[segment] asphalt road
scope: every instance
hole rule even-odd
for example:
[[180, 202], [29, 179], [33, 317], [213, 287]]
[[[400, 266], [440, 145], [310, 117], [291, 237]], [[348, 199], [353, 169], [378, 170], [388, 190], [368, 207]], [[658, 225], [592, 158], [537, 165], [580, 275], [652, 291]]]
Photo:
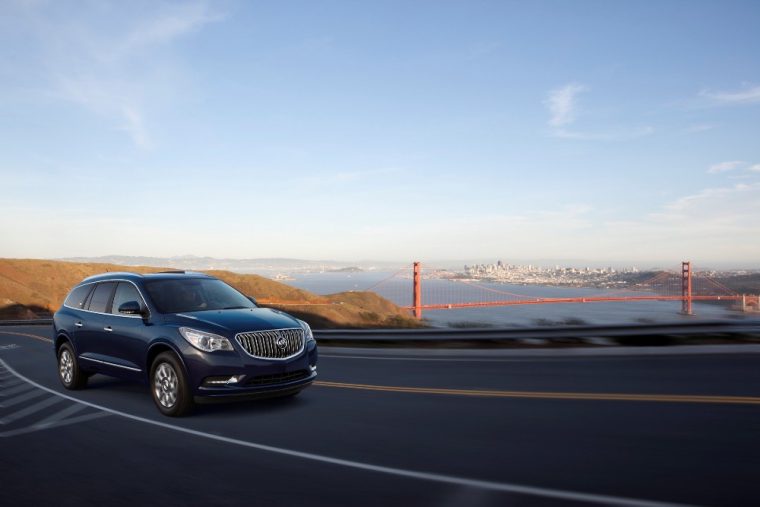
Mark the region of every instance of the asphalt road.
[[86, 390], [71, 393], [60, 387], [47, 327], [0, 328], [0, 504], [5, 505], [384, 505], [486, 506], [491, 505], [759, 505], [760, 497], [760, 354], [512, 357], [504, 356], [395, 356], [322, 349], [319, 382], [294, 399], [202, 406], [189, 418], [169, 419], [157, 413], [146, 387], [95, 375]]

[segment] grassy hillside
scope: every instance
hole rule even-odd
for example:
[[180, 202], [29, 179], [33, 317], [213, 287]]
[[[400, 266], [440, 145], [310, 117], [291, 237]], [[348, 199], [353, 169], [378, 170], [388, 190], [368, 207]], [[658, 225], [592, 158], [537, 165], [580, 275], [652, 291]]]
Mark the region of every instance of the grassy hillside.
[[[281, 309], [305, 320], [317, 328], [417, 327], [419, 323], [406, 312], [390, 302], [371, 292], [351, 292], [320, 296], [276, 282], [260, 276], [239, 274], [227, 271], [207, 271], [211, 275], [220, 278], [245, 294], [255, 297], [262, 305]], [[123, 266], [99, 263], [84, 263], [23, 259], [0, 259], [0, 319], [43, 317], [57, 310], [70, 289], [84, 278], [98, 273], [120, 271], [147, 273], [165, 270], [164, 268]]]

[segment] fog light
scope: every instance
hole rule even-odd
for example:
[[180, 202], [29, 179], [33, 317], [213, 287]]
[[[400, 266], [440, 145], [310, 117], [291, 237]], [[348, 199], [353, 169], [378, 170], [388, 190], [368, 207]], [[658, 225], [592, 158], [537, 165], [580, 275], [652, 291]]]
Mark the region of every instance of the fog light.
[[312, 373], [316, 373], [317, 371], [317, 366], [315, 365], [310, 365], [310, 369]]
[[203, 386], [218, 386], [223, 385], [236, 384], [240, 382], [246, 375], [235, 375], [233, 376], [222, 376], [206, 377], [203, 382]]

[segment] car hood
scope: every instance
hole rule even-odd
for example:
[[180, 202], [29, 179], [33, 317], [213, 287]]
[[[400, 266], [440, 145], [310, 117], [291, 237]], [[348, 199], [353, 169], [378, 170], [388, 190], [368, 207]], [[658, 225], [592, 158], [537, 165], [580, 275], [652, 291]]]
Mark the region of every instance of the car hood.
[[166, 317], [166, 321], [189, 327], [201, 327], [208, 331], [225, 332], [233, 334], [242, 332], [300, 327], [299, 321], [286, 313], [271, 309], [263, 308], [252, 308], [250, 309], [215, 310], [191, 312], [185, 312]]

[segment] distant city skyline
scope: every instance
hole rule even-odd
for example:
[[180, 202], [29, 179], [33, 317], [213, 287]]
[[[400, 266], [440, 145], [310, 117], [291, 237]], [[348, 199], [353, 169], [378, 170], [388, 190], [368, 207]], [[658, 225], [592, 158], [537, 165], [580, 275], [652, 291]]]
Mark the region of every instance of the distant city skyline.
[[215, 257], [448, 262], [572, 260], [593, 265], [674, 266], [683, 259], [711, 267], [760, 267], [760, 41], [760, 4], [754, 1], [568, 2], [301, 2], [281, 3], [230, 1], [68, 3], [12, 0], [0, 6], [0, 257], [58, 258], [121, 255], [167, 257], [186, 254]]

